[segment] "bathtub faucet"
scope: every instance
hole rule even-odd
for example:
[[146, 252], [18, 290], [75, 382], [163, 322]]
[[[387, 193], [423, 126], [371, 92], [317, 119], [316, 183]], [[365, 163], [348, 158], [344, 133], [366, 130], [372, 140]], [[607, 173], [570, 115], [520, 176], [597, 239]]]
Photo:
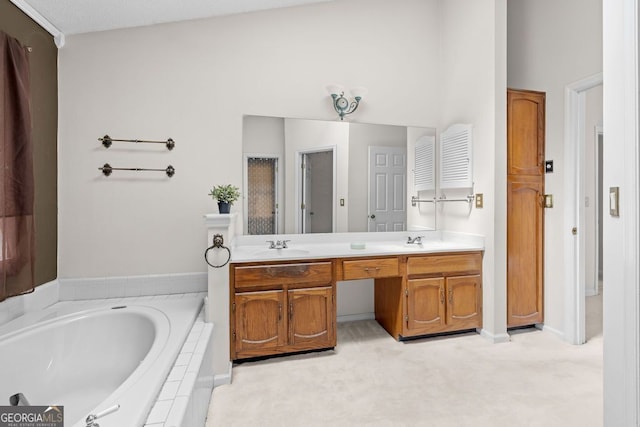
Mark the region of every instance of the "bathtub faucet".
[[9, 397], [10, 405], [13, 406], [30, 406], [30, 404], [26, 397], [25, 397], [23, 393], [17, 393]]
[[120, 404], [116, 404], [96, 414], [91, 414], [87, 416], [86, 421], [86, 427], [100, 427], [98, 423], [95, 422], [96, 419], [103, 417], [116, 411], [120, 408]]

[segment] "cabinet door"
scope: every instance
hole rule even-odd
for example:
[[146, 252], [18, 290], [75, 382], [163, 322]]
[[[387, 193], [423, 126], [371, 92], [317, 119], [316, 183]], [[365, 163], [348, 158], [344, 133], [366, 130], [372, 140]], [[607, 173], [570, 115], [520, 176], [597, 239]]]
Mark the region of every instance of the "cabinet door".
[[423, 279], [415, 279], [407, 281], [407, 327], [409, 334], [420, 333], [427, 333], [431, 330], [441, 330], [445, 323], [445, 282], [444, 278], [427, 278]]
[[335, 347], [336, 343], [334, 316], [333, 290], [332, 286], [322, 288], [288, 290], [288, 296], [289, 306], [288, 310], [289, 318], [289, 344], [296, 347], [293, 351], [315, 348]]
[[478, 327], [482, 327], [482, 300], [481, 275], [471, 275], [469, 276], [448, 277], [446, 280], [447, 298], [447, 324], [453, 329], [461, 329]]
[[541, 92], [508, 90], [507, 99], [507, 174], [543, 176], [544, 172], [545, 118], [545, 94]]
[[527, 177], [508, 177], [507, 252], [507, 326], [512, 327], [536, 324], [543, 322], [543, 233], [544, 209], [542, 205], [543, 184]]
[[235, 342], [236, 352], [260, 355], [262, 351], [275, 349], [286, 344], [286, 327], [283, 313], [284, 307], [284, 293], [281, 289], [276, 291], [255, 292], [235, 294]]

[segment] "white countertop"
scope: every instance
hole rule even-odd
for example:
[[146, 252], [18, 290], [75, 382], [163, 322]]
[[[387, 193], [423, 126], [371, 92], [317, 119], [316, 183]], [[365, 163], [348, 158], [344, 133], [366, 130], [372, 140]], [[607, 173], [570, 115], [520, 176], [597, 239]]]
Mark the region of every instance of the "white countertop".
[[[472, 234], [440, 231], [424, 231], [420, 232], [351, 233], [342, 233], [248, 236], [236, 236], [231, 247], [231, 263], [262, 261], [312, 259], [354, 257], [394, 255], [407, 254], [411, 255], [444, 252], [460, 252], [484, 250], [484, 237]], [[288, 240], [286, 249], [269, 249], [269, 240], [277, 241]], [[408, 236], [414, 237], [423, 236], [421, 244], [406, 244]], [[351, 249], [352, 244], [364, 245], [364, 249]]]

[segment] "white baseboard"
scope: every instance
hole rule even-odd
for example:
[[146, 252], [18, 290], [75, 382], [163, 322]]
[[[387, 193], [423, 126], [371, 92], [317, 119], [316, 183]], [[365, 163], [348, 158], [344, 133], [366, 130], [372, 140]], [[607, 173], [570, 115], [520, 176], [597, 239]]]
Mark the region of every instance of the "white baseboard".
[[374, 311], [369, 313], [364, 313], [345, 315], [341, 315], [337, 316], [337, 322], [340, 323], [345, 322], [349, 322], [363, 320], [371, 320], [375, 319], [375, 315]]
[[228, 368], [228, 372], [223, 374], [215, 374], [214, 377], [214, 388], [220, 385], [231, 384], [232, 380], [232, 362], [229, 362]]
[[548, 326], [544, 324], [536, 324], [535, 326], [536, 328], [546, 332], [549, 332], [557, 336], [562, 340], [564, 340], [564, 332], [563, 332], [552, 327]]
[[586, 289], [585, 292], [585, 296], [587, 297], [596, 296], [599, 294], [598, 290], [594, 289]]
[[489, 332], [485, 329], [480, 330], [480, 335], [495, 344], [501, 343], [510, 342], [510, 336], [508, 333], [500, 334], [493, 334]]

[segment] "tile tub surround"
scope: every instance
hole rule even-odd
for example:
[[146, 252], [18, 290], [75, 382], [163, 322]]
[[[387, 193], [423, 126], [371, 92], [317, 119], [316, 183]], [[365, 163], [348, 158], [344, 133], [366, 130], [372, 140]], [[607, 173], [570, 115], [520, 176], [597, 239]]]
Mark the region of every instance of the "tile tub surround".
[[59, 280], [55, 280], [39, 286], [35, 288], [34, 292], [9, 298], [4, 301], [0, 302], [0, 326], [1, 326], [19, 317], [31, 312], [39, 311], [56, 303], [59, 301]]
[[147, 419], [145, 427], [157, 427], [204, 426], [213, 387], [212, 346], [209, 345], [213, 330], [213, 324], [204, 322], [204, 312], [201, 311], [192, 328], [165, 382]]
[[207, 292], [207, 273], [186, 273], [181, 274], [146, 275], [132, 276], [85, 278], [59, 278], [59, 300], [64, 301], [110, 298], [117, 298], [160, 295], [181, 294]]
[[[231, 259], [232, 263], [244, 262], [307, 259], [334, 258], [409, 254], [424, 254], [436, 252], [444, 252], [475, 251], [484, 249], [484, 237], [472, 234], [442, 231], [419, 231], [411, 231], [376, 233], [330, 233], [250, 236], [244, 235], [235, 237], [231, 250], [232, 254]], [[286, 249], [269, 249], [268, 240], [288, 240]], [[423, 236], [421, 244], [406, 244], [408, 236], [414, 237]], [[364, 249], [352, 249], [352, 243], [364, 244]]]
[[39, 286], [31, 293], [10, 298], [0, 303], [0, 326], [18, 317], [32, 312], [39, 311], [60, 301], [91, 300], [110, 298], [117, 298], [207, 292], [207, 273], [186, 273], [181, 274], [149, 275], [113, 277], [87, 278], [60, 278]]

